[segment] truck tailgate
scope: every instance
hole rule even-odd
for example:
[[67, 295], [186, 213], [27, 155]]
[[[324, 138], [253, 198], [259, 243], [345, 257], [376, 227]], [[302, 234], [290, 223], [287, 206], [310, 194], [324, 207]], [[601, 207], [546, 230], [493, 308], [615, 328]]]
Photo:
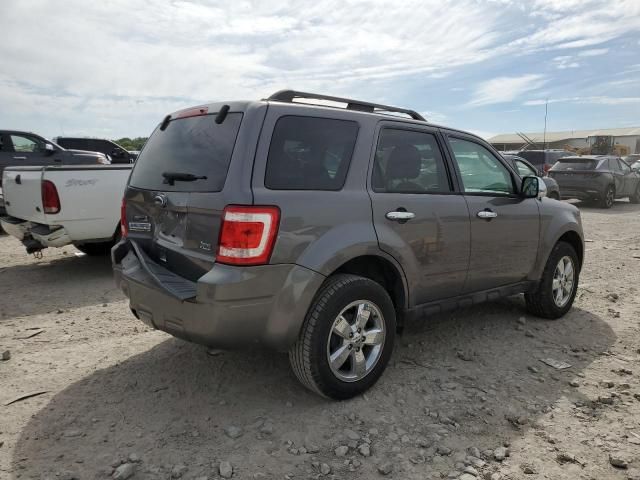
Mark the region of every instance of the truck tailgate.
[[22, 219], [38, 223], [43, 222], [45, 218], [42, 206], [41, 182], [43, 173], [43, 167], [37, 168], [14, 169], [8, 168], [4, 170], [2, 182], [5, 207], [8, 215]]

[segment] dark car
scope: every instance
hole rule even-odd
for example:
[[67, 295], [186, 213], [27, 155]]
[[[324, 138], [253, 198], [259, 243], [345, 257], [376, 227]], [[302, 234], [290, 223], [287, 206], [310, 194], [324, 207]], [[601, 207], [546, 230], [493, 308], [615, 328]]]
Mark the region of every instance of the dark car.
[[[0, 178], [5, 167], [12, 166], [38, 166], [57, 165], [110, 164], [109, 159], [101, 153], [89, 151], [68, 150], [31, 132], [7, 130], [0, 130]], [[0, 215], [5, 215], [4, 203], [0, 189]]]
[[631, 203], [640, 203], [640, 175], [618, 157], [608, 156], [577, 156], [560, 159], [549, 171], [549, 176], [555, 179], [561, 188], [562, 198], [575, 198], [586, 201], [594, 201], [604, 208], [612, 208], [615, 199], [628, 197]]
[[[367, 390], [380, 377], [391, 356], [396, 329], [408, 319], [524, 292], [527, 306], [534, 315], [558, 319], [570, 309], [575, 295], [584, 251], [580, 212], [574, 205], [543, 198], [544, 184], [535, 175], [522, 178], [490, 144], [473, 134], [428, 123], [415, 111], [354, 100], [283, 90], [262, 101], [212, 103], [171, 113], [159, 124], [144, 147], [128, 181], [122, 207], [122, 239], [112, 250], [115, 279], [129, 301], [133, 314], [148, 325], [192, 342], [219, 348], [267, 346], [288, 353], [296, 377], [311, 390], [331, 398], [348, 398]], [[341, 109], [320, 104], [328, 101], [343, 105]]]
[[561, 158], [571, 156], [575, 156], [575, 153], [570, 151], [559, 149], [548, 149], [544, 150], [522, 150], [516, 153], [517, 155], [527, 160], [539, 171], [546, 174], [555, 163]]
[[535, 176], [541, 176], [547, 188], [547, 197], [558, 200], [560, 199], [560, 192], [558, 183], [552, 178], [548, 176], [543, 176], [544, 173], [536, 170], [533, 165], [523, 158], [515, 155], [503, 153], [503, 157], [508, 160], [521, 177], [536, 175]]
[[110, 157], [112, 164], [126, 164], [133, 163], [137, 157], [137, 153], [128, 151], [124, 148], [111, 140], [94, 138], [62, 137], [55, 137], [53, 140], [59, 145], [65, 148], [100, 152]]

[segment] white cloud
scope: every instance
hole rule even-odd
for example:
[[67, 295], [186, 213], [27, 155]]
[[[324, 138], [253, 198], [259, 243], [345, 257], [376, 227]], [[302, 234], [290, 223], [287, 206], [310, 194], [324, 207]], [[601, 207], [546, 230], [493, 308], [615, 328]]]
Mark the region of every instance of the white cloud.
[[600, 48], [598, 49], [594, 49], [584, 50], [578, 53], [578, 56], [584, 57], [588, 57], [604, 55], [608, 53], [609, 52], [609, 48]]
[[513, 101], [523, 94], [539, 88], [546, 82], [545, 76], [536, 74], [529, 74], [515, 77], [498, 77], [480, 84], [476, 89], [473, 97], [469, 104], [471, 106], [480, 106]]
[[[640, 97], [621, 97], [599, 96], [577, 96], [575, 97], [568, 97], [552, 99], [548, 100], [548, 104], [559, 103], [595, 104], [602, 105], [629, 105], [640, 104]], [[546, 99], [538, 99], [534, 100], [530, 100], [523, 103], [526, 106], [537, 106], [544, 105], [547, 101]]]

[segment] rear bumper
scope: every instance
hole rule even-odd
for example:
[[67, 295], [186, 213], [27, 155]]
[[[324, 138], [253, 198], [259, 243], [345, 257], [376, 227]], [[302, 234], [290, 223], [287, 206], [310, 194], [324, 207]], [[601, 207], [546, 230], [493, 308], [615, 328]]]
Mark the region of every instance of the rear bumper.
[[22, 220], [14, 217], [1, 217], [0, 223], [5, 232], [21, 241], [32, 238], [38, 242], [44, 247], [60, 247], [70, 244], [71, 240], [66, 230], [62, 227], [45, 225]]
[[196, 282], [191, 282], [172, 273], [146, 256], [124, 239], [112, 248], [112, 258], [116, 283], [129, 299], [131, 308], [135, 315], [147, 325], [186, 340], [213, 347], [229, 349], [259, 344], [281, 351], [286, 351], [296, 340], [308, 309], [315, 294], [324, 280], [324, 276], [304, 267], [287, 264], [250, 267], [239, 267], [217, 264]]
[[603, 191], [592, 188], [584, 189], [573, 189], [561, 187], [560, 189], [561, 193], [561, 199], [596, 200], [602, 199]]

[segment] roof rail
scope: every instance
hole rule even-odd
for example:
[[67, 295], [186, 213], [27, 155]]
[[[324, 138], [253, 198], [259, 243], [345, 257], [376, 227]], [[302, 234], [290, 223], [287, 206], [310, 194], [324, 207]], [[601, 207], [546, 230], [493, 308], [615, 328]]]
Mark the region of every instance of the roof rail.
[[372, 113], [383, 112], [392, 112], [405, 114], [415, 120], [426, 121], [424, 117], [417, 112], [413, 110], [378, 104], [351, 99], [331, 96], [290, 90], [280, 90], [266, 99], [268, 100], [292, 103], [298, 98], [338, 102], [347, 104], [347, 109]]

